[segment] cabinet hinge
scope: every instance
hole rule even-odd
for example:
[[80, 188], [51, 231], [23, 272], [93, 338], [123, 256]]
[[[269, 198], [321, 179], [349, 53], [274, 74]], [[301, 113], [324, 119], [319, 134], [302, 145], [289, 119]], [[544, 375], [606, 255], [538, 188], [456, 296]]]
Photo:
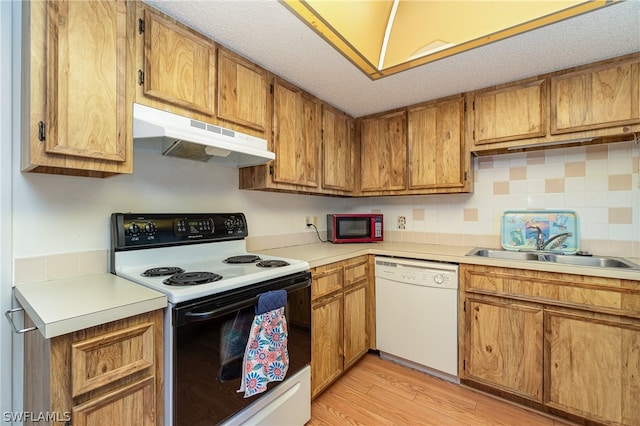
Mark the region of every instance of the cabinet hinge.
[[44, 122], [42, 121], [41, 120], [38, 124], [38, 137], [39, 141], [45, 141], [46, 137], [46, 126]]
[[467, 103], [465, 100], [464, 105], [464, 112], [467, 112]]
[[463, 360], [463, 371], [466, 371], [466, 360]]
[[467, 173], [465, 170], [464, 175], [464, 180], [466, 183], [467, 179]]
[[138, 70], [138, 83], [139, 85], [143, 85], [144, 83], [144, 72], [142, 70]]
[[270, 94], [273, 94], [274, 92], [274, 88], [273, 84], [270, 84]]
[[139, 34], [143, 34], [145, 31], [145, 23], [143, 19], [141, 17], [139, 20], [138, 30], [139, 28]]
[[472, 131], [472, 137], [474, 141], [476, 139], [475, 134], [475, 130]]
[[472, 110], [475, 110], [475, 99], [472, 103]]
[[[466, 312], [466, 301], [464, 301], [463, 304], [463, 312]], [[466, 176], [466, 171], [465, 173], [465, 178]]]
[[269, 174], [272, 175], [274, 174], [274, 169], [273, 165], [269, 165]]

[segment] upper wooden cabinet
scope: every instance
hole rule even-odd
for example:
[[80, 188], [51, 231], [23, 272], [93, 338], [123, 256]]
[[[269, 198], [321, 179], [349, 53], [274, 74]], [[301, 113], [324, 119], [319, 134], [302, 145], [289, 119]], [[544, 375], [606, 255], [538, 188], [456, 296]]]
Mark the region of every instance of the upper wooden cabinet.
[[370, 192], [405, 190], [406, 186], [407, 142], [406, 111], [402, 110], [382, 115], [366, 118], [361, 121], [361, 185], [360, 189], [363, 193]]
[[273, 146], [276, 156], [274, 163], [273, 180], [277, 182], [315, 188], [318, 187], [320, 132], [320, 104], [316, 99], [296, 87], [276, 78], [274, 89], [274, 127]]
[[555, 134], [602, 128], [620, 125], [632, 124], [640, 122], [640, 57], [635, 57], [624, 60], [551, 77], [551, 133]]
[[138, 83], [141, 89], [137, 91], [136, 102], [180, 114], [192, 115], [194, 111], [203, 114], [199, 118], [210, 121], [215, 115], [215, 80], [216, 76], [215, 61], [216, 46], [214, 42], [189, 28], [141, 3], [138, 6], [138, 20], [135, 25], [139, 32], [138, 41]]
[[129, 70], [127, 36], [127, 3], [123, 1], [95, 1], [89, 2], [36, 1], [23, 3], [24, 64], [23, 75], [23, 115], [25, 121], [22, 150], [22, 170], [47, 173], [100, 177], [132, 172], [131, 119], [130, 95], [132, 87], [126, 76]]
[[353, 191], [355, 174], [355, 158], [356, 154], [354, 140], [354, 120], [350, 117], [342, 112], [325, 104], [322, 107], [322, 188], [349, 193]]
[[467, 100], [468, 140], [472, 142], [471, 151], [479, 154], [492, 154], [529, 148], [543, 148], [547, 146], [563, 146], [580, 143], [601, 143], [631, 140], [634, 133], [640, 132], [640, 53], [633, 53], [625, 56], [544, 75], [466, 94]]
[[270, 77], [268, 72], [243, 58], [223, 48], [218, 48], [218, 70], [217, 93], [218, 105], [217, 118], [259, 131], [266, 139], [271, 136], [266, 133], [271, 131], [271, 111], [269, 94], [270, 88]]
[[544, 136], [546, 132], [546, 99], [547, 85], [545, 80], [536, 80], [498, 89], [493, 89], [476, 93], [470, 98], [474, 117], [474, 125], [473, 136], [476, 145], [502, 141]]
[[437, 193], [456, 193], [471, 191], [470, 172], [470, 156], [464, 137], [465, 116], [464, 109], [464, 98], [460, 95], [455, 97], [424, 103], [386, 114], [379, 114], [362, 118], [357, 120], [360, 134], [361, 168], [360, 195], [372, 196], [381, 195], [411, 195]]
[[468, 153], [465, 146], [464, 137], [464, 100], [461, 96], [453, 99], [430, 103], [408, 109], [408, 171], [409, 189], [423, 189], [464, 188], [467, 183], [468, 169]]
[[276, 77], [273, 84], [273, 135], [271, 139], [270, 149], [274, 151], [276, 155], [275, 160], [266, 165], [250, 167], [240, 169], [240, 189], [259, 189], [289, 192], [322, 193], [319, 181], [320, 168], [321, 126], [321, 104], [316, 98], [296, 87]]

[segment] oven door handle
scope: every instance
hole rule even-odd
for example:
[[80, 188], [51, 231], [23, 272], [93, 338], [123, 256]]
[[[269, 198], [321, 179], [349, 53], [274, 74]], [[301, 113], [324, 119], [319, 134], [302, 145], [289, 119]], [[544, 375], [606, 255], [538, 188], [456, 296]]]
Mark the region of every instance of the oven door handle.
[[243, 308], [255, 305], [257, 303], [258, 297], [248, 300], [246, 300], [208, 311], [202, 312], [186, 312], [184, 315], [184, 320], [189, 323], [191, 323], [209, 320], [227, 313], [236, 311]]
[[[192, 323], [210, 320], [216, 317], [248, 307], [257, 305], [259, 295], [223, 306], [218, 308], [203, 312], [193, 311], [185, 312], [183, 315], [184, 322], [188, 323]], [[294, 291], [301, 288], [308, 287], [310, 284], [310, 280], [306, 280], [292, 284], [284, 289], [288, 291]]]

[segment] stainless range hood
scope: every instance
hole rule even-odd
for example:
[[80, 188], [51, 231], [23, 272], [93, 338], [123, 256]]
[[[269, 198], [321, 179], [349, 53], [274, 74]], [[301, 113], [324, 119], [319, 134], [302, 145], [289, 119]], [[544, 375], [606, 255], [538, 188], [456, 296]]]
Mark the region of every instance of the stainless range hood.
[[267, 149], [267, 141], [263, 139], [218, 126], [143, 105], [134, 103], [133, 108], [133, 139], [135, 145], [144, 144], [159, 148], [164, 156], [183, 158], [204, 162], [212, 162], [231, 167], [245, 167], [263, 164], [275, 159], [275, 154]]

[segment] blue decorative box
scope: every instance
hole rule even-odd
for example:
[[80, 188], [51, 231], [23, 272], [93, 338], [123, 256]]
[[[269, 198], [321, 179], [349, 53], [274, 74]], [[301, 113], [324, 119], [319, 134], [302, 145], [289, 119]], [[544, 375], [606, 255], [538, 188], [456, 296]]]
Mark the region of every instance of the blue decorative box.
[[568, 210], [510, 210], [504, 212], [501, 224], [501, 245], [505, 250], [532, 251], [537, 250], [536, 242], [540, 231], [544, 235], [544, 242], [548, 242], [544, 249], [546, 251], [567, 254], [575, 254], [579, 249], [578, 220], [576, 212]]

